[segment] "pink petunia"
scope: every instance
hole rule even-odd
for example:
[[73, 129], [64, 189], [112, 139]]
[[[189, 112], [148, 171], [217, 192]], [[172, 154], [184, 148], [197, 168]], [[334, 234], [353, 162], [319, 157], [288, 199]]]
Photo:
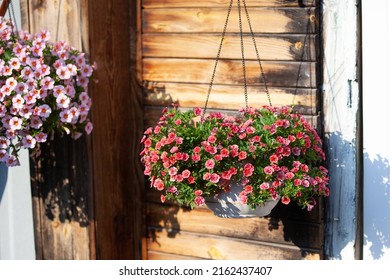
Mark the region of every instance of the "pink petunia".
[[160, 191], [164, 189], [164, 182], [160, 179], [159, 178], [155, 180], [153, 184], [153, 187]]
[[244, 151], [240, 151], [238, 154], [238, 158], [239, 160], [243, 160], [247, 158], [247, 153]]
[[205, 167], [210, 170], [211, 169], [213, 169], [215, 165], [215, 161], [212, 159], [208, 159], [205, 163]]
[[220, 176], [218, 174], [214, 173], [213, 172], [210, 176], [210, 182], [214, 183], [218, 183], [220, 179]]
[[194, 201], [195, 201], [195, 203], [199, 206], [201, 206], [205, 204], [205, 199], [201, 196], [197, 196]]
[[286, 205], [288, 205], [290, 202], [290, 198], [286, 196], [284, 196], [281, 198], [281, 202]]
[[264, 168], [264, 172], [268, 175], [269, 175], [273, 174], [274, 170], [275, 169], [271, 166], [267, 166]]
[[270, 188], [270, 187], [269, 183], [265, 182], [264, 181], [261, 185], [260, 183], [260, 189], [265, 190]]

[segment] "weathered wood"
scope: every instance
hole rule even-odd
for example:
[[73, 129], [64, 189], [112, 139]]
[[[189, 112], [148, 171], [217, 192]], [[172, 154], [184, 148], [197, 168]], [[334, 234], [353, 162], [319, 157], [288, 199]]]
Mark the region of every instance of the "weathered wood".
[[[221, 33], [223, 29], [223, 24], [226, 18], [227, 9], [215, 8], [179, 8], [175, 9], [143, 9], [143, 32], [176, 32], [205, 33], [216, 32]], [[311, 24], [310, 32], [315, 31], [318, 27], [315, 21], [311, 20], [308, 15], [308, 9], [312, 10], [312, 14], [317, 13], [313, 8], [285, 9], [248, 8], [248, 12], [250, 16], [253, 32], [258, 33], [285, 33], [306, 34], [308, 30], [307, 25]], [[237, 9], [233, 9], [231, 13], [227, 32], [239, 32], [238, 15]], [[249, 32], [249, 28], [246, 20], [243, 20], [243, 32]]]
[[195, 257], [209, 259], [219, 259], [252, 260], [259, 259], [276, 260], [281, 259], [285, 260], [292, 259], [321, 259], [319, 250], [300, 249], [293, 246], [256, 242], [243, 239], [233, 238], [225, 238], [217, 236], [213, 236], [187, 232], [167, 231], [159, 228], [151, 229], [152, 235], [148, 240], [148, 249], [154, 251]]
[[[272, 211], [269, 216], [276, 219], [282, 219], [299, 222], [305, 222], [313, 224], [318, 224], [322, 223], [323, 217], [323, 202], [324, 201], [320, 200], [318, 206], [311, 211], [310, 212], [299, 208], [298, 206], [292, 203], [288, 205], [283, 205], [279, 202], [276, 206]], [[162, 205], [160, 201], [161, 192], [148, 187], [146, 194], [146, 202], [161, 204], [162, 208], [165, 205], [178, 205], [176, 202], [167, 201]], [[199, 208], [207, 209], [206, 205]]]
[[[204, 107], [209, 85], [201, 84], [169, 83], [159, 82], [154, 83], [145, 81], [144, 86], [145, 105], [156, 106], [169, 106], [173, 103], [177, 103], [181, 106], [186, 107]], [[302, 88], [298, 89], [288, 88], [270, 88], [269, 93], [273, 106], [282, 106], [294, 104], [294, 111], [308, 115], [316, 114], [317, 102], [317, 89], [306, 89]], [[244, 90], [243, 86], [236, 86], [214, 85], [209, 97], [208, 108], [212, 108], [236, 110], [245, 106]], [[264, 105], [269, 105], [268, 98], [264, 88], [264, 86], [247, 86], [248, 98], [248, 105], [254, 107], [260, 108]]]
[[[269, 217], [250, 219], [223, 219], [215, 217], [206, 207], [191, 210], [171, 202], [161, 204], [158, 191], [146, 190], [146, 213], [148, 230], [147, 255], [148, 259], [202, 259], [206, 258], [223, 259], [287, 259], [322, 258], [323, 231], [322, 202], [311, 212], [304, 211], [295, 205], [277, 206]], [[174, 102], [180, 105], [181, 111], [204, 106], [215, 61], [229, 1], [202, 0], [198, 1], [176, 0], [143, 0], [142, 26], [143, 84], [145, 102], [144, 127], [154, 126], [160, 117], [162, 107], [169, 106]], [[317, 69], [319, 61], [318, 20], [307, 13], [317, 14], [318, 1], [246, 0], [252, 25], [269, 88], [272, 102], [275, 106], [295, 104], [294, 110], [305, 115], [311, 124], [320, 130], [318, 114], [318, 86], [320, 82]], [[208, 112], [217, 111], [228, 114], [235, 114], [236, 110], [245, 105], [237, 7], [235, 2], [231, 15], [208, 105]], [[247, 23], [244, 16], [243, 26], [249, 106], [259, 107], [268, 103], [257, 59]]]
[[[171, 82], [202, 83], [209, 84], [210, 82], [215, 61], [213, 60], [187, 59], [144, 59], [143, 70], [144, 76], [144, 80], [152, 82]], [[305, 62], [267, 62], [262, 63], [266, 79], [269, 86], [290, 87], [316, 87], [317, 83], [316, 78], [317, 78], [316, 71], [317, 64]], [[231, 85], [244, 84], [242, 65], [241, 60], [220, 60], [218, 66], [214, 81], [215, 84], [229, 84]], [[246, 61], [246, 77], [248, 85], [259, 84], [263, 84], [258, 62], [256, 61]]]
[[147, 259], [152, 260], [199, 260], [203, 258], [197, 258], [183, 255], [167, 254], [169, 253], [156, 252], [151, 250], [147, 252]]
[[[144, 8], [150, 8], [173, 7], [227, 7], [230, 1], [231, 0], [199, 0], [195, 1], [191, 0], [143, 0], [142, 2]], [[249, 7], [253, 6], [256, 7], [266, 6], [267, 7], [287, 7], [310, 6], [315, 6], [317, 1], [318, 0], [304, 0], [300, 1], [296, 0], [246, 0], [246, 5]]]
[[[143, 57], [163, 57], [215, 59], [217, 54], [220, 41], [220, 35], [199, 34], [195, 35], [191, 34], [162, 34], [148, 33], [143, 36]], [[306, 35], [280, 35], [278, 36], [255, 36], [256, 43], [259, 54], [260, 60], [290, 60], [305, 61], [309, 60], [316, 61], [316, 35], [310, 35], [306, 38]], [[224, 38], [224, 42], [220, 58], [225, 59], [241, 59], [241, 50], [240, 37], [237, 35], [228, 35]], [[246, 59], [257, 59], [254, 44], [251, 36], [244, 36], [245, 56]]]
[[[89, 232], [90, 206], [88, 198], [89, 188], [90, 190], [89, 180], [88, 167], [80, 163], [80, 157], [84, 159], [88, 157], [84, 148], [85, 142], [83, 138], [73, 144], [69, 138], [60, 138], [58, 134], [55, 141], [50, 141], [41, 145], [42, 153], [40, 157], [32, 159], [31, 170], [34, 220], [36, 249], [37, 259], [90, 259], [90, 247]], [[72, 153], [74, 147], [78, 152], [78, 154]]]
[[[155, 126], [158, 122], [161, 116], [161, 113], [164, 107], [152, 106], [147, 106], [149, 107], [145, 107], [144, 118], [144, 127], [145, 129], [149, 127]], [[305, 116], [305, 117], [309, 124], [310, 124], [319, 130], [320, 128], [319, 121], [319, 117], [317, 116]], [[207, 112], [213, 112], [217, 111], [227, 115], [232, 115], [237, 114], [237, 110], [232, 110], [212, 109], [208, 109]], [[181, 107], [182, 110], [189, 110], [193, 108], [184, 107]]]
[[8, 7], [11, 2], [10, 0], [2, 0], [0, 7], [0, 16], [4, 17], [7, 11]]
[[[91, 202], [89, 196], [91, 186], [88, 157], [88, 139], [84, 137], [76, 141], [66, 137], [62, 139], [57, 135], [54, 141], [44, 145], [41, 157], [33, 161], [31, 170], [33, 194], [33, 206], [35, 230], [36, 254], [38, 259], [90, 259], [94, 253], [90, 248], [91, 241], [90, 237], [93, 230], [90, 226], [89, 221], [91, 214]], [[79, 50], [84, 51], [83, 47], [89, 47], [81, 43], [87, 41], [87, 33], [86, 0], [80, 1], [73, 0], [59, 1], [41, 1], [27, 0], [21, 2], [23, 28], [33, 33], [48, 29], [52, 34], [51, 41], [62, 40], [66, 41]], [[57, 21], [60, 27], [57, 35]], [[81, 30], [80, 25], [86, 27]]]
[[[324, 4], [324, 106], [324, 126], [327, 160], [330, 178], [329, 185], [331, 190], [327, 210], [325, 249], [327, 257], [331, 259], [346, 259], [350, 260], [355, 258], [357, 240], [356, 239], [356, 202], [358, 173], [357, 166], [357, 149], [356, 144], [359, 140], [357, 136], [358, 126], [357, 128], [360, 95], [357, 84], [357, 40], [356, 36], [357, 10], [356, 2], [351, 0], [340, 2], [326, 0]], [[343, 40], [339, 40], [343, 36]]]
[[208, 208], [199, 208], [191, 210], [174, 205], [164, 204], [148, 203], [146, 213], [149, 218], [147, 222], [149, 226], [154, 228], [163, 227], [170, 231], [173, 230], [216, 235], [221, 236], [239, 238], [257, 241], [293, 245], [304, 248], [321, 249], [322, 243], [322, 228], [320, 224], [316, 224], [304, 222], [299, 222], [291, 220], [283, 220], [270, 217], [246, 219], [223, 219], [216, 217]]
[[141, 258], [142, 214], [142, 203], [143, 175], [139, 161], [139, 140], [142, 134], [143, 125], [142, 120], [142, 91], [137, 80], [137, 33], [137, 1], [107, 1], [99, 0], [94, 2], [89, 7], [90, 22], [95, 23], [90, 27], [91, 49], [91, 57], [99, 64], [99, 69], [96, 73], [96, 78], [100, 83], [93, 85], [93, 95], [92, 120], [95, 126], [92, 138], [92, 148], [95, 207], [97, 259], [137, 259]]

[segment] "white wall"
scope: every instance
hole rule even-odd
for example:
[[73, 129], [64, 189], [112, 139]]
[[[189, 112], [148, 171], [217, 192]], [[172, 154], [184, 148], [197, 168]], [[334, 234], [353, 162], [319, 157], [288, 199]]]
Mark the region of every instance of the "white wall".
[[389, 165], [390, 157], [390, 0], [362, 0], [362, 21], [363, 79], [363, 128], [364, 134], [363, 138], [364, 158], [364, 259], [390, 259], [390, 169]]
[[21, 166], [8, 168], [3, 164], [0, 165], [0, 260], [12, 260], [19, 259], [26, 260], [35, 259], [35, 251], [33, 225], [31, 192], [29, 166], [29, 156], [27, 150], [23, 150], [20, 158], [21, 162]]

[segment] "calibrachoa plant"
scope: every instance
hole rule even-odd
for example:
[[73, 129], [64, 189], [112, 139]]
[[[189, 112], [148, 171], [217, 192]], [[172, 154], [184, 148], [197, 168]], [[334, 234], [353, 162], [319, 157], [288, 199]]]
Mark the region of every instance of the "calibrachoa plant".
[[188, 111], [181, 111], [175, 106], [170, 109], [165, 109], [159, 122], [155, 127], [147, 129], [141, 142], [144, 148], [141, 154], [145, 175], [149, 176], [152, 187], [163, 192], [160, 200], [170, 199], [191, 207], [203, 205], [207, 198], [217, 195], [221, 192], [228, 192], [232, 182], [237, 182], [243, 185], [239, 201], [254, 208], [271, 199], [279, 199], [285, 204], [295, 201], [298, 205], [310, 211], [316, 204], [318, 197], [329, 195], [327, 171], [322, 165], [325, 159], [318, 134], [301, 115], [292, 113], [289, 107], [278, 108], [267, 106], [261, 109], [249, 108], [241, 110], [237, 116], [225, 116], [220, 113], [212, 113], [204, 118], [200, 108]]
[[35, 149], [38, 144], [46, 141], [49, 134], [57, 132], [69, 134], [75, 139], [81, 136], [84, 131], [89, 134], [92, 129], [92, 124], [89, 120], [88, 114], [91, 106], [91, 99], [88, 94], [88, 85], [95, 66], [88, 63], [85, 54], [74, 49], [62, 41], [54, 43], [49, 41], [50, 37], [49, 32], [45, 31], [32, 35], [25, 31], [20, 31], [17, 35], [12, 28], [12, 22], [0, 17], [0, 152], [0, 162], [4, 162], [8, 166], [19, 165], [18, 154], [20, 148]]

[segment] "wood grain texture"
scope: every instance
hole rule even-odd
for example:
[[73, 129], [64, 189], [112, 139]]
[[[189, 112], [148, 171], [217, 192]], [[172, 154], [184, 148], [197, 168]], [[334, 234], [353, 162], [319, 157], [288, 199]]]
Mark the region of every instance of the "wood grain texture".
[[[200, 83], [209, 84], [211, 80], [212, 72], [215, 62], [214, 60], [188, 59], [158, 59], [144, 58], [143, 65], [144, 80], [151, 82], [171, 82]], [[316, 87], [317, 83], [316, 79], [317, 77], [316, 72], [317, 64], [305, 62], [301, 63], [297, 62], [262, 62], [262, 65], [268, 86], [291, 87]], [[241, 60], [220, 60], [217, 69], [214, 81], [215, 84], [236, 85], [243, 85], [244, 83], [242, 64]], [[258, 62], [256, 61], [246, 61], [246, 77], [248, 85], [262, 84], [263, 82]]]
[[[190, 0], [143, 0], [143, 7], [146, 8], [176, 7], [228, 7], [230, 0], [200, 0], [196, 1]], [[300, 1], [296, 0], [245, 0], [247, 7], [253, 6], [258, 7], [264, 6], [269, 7], [287, 7], [310, 6], [315, 6], [318, 0], [304, 0]]]
[[[227, 13], [227, 9], [217, 8], [177, 8], [173, 9], [143, 9], [143, 32], [150, 33], [165, 32], [204, 33], [222, 32]], [[316, 21], [311, 21], [308, 15], [308, 9], [314, 14], [317, 12], [311, 8], [282, 9], [262, 8], [252, 8], [248, 10], [251, 21], [253, 32], [258, 33], [285, 33], [306, 34], [308, 30], [307, 25], [310, 24], [309, 31], [317, 29]], [[238, 15], [237, 9], [233, 9], [230, 16], [227, 32], [239, 32]], [[243, 20], [243, 32], [250, 32], [247, 22]]]
[[170, 231], [174, 230], [228, 237], [281, 244], [293, 245], [304, 248], [321, 249], [322, 243], [321, 236], [322, 226], [318, 223], [299, 222], [292, 220], [283, 220], [270, 217], [243, 219], [222, 219], [213, 215], [213, 214], [208, 208], [199, 208], [191, 210], [174, 205], [155, 203], [148, 203], [147, 208], [148, 226], [155, 228], [165, 228]]
[[[323, 230], [322, 203], [312, 212], [303, 211], [294, 205], [286, 207], [277, 206], [269, 217], [252, 219], [222, 219], [216, 217], [205, 207], [190, 211], [173, 203], [160, 204], [158, 194], [148, 190], [146, 194], [147, 203], [146, 222], [148, 228], [147, 251], [146, 258], [154, 259], [322, 259]], [[142, 68], [145, 111], [144, 118], [145, 127], [154, 126], [161, 115], [162, 107], [170, 106], [174, 101], [183, 110], [204, 106], [226, 16], [229, 0], [202, 0], [198, 1], [178, 0], [142, 0]], [[319, 102], [319, 27], [317, 18], [308, 14], [317, 15], [319, 1], [246, 0], [247, 6], [270, 93], [272, 104], [278, 106], [295, 104], [294, 110], [303, 114], [314, 127], [321, 129], [318, 116]], [[232, 115], [245, 104], [237, 7], [234, 2], [212, 90], [209, 97], [208, 112], [217, 111]], [[243, 24], [245, 57], [248, 91], [248, 105], [258, 107], [268, 104], [267, 98], [248, 25], [244, 16]]]
[[[220, 35], [200, 34], [195, 36], [192, 34], [161, 34], [149, 33], [143, 35], [143, 56], [146, 58], [152, 57], [181, 58], [192, 58], [215, 59], [221, 39]], [[260, 60], [305, 61], [309, 60], [316, 61], [316, 35], [281, 35], [277, 36], [256, 36], [255, 38]], [[225, 59], [241, 59], [241, 52], [240, 37], [237, 35], [227, 35], [224, 39], [220, 58]], [[245, 56], [246, 59], [253, 59], [257, 60], [254, 43], [251, 36], [244, 36]]]
[[[144, 87], [145, 105], [152, 106], [171, 106], [173, 102], [185, 107], [204, 107], [208, 91], [209, 86], [204, 84], [169, 83], [161, 82], [152, 82], [144, 81]], [[269, 93], [273, 106], [288, 106], [294, 104], [294, 111], [302, 114], [311, 115], [316, 114], [317, 102], [317, 90], [313, 89], [275, 88], [270, 88]], [[244, 86], [220, 85], [213, 86], [209, 97], [208, 108], [220, 109], [235, 110], [245, 107]], [[269, 105], [268, 98], [264, 86], [247, 86], [248, 98], [248, 106], [260, 108], [265, 105]]]
[[[320, 255], [318, 251], [314, 250], [301, 250], [295, 247], [286, 245], [282, 246], [275, 244], [256, 242], [234, 238], [226, 238], [218, 236], [213, 236], [188, 232], [182, 231], [178, 232], [155, 229], [149, 229], [154, 231], [154, 239], [148, 238], [148, 249], [154, 251], [180, 255], [184, 255], [199, 258], [209, 259], [254, 260], [274, 260], [281, 259], [285, 260], [300, 259], [320, 259]], [[176, 238], [170, 238], [173, 234]]]
[[161, 252], [157, 252], [151, 250], [147, 252], [147, 259], [152, 260], [200, 260], [203, 258], [190, 257], [192, 256], [178, 255]]
[[[93, 258], [93, 251], [91, 247], [91, 234], [93, 230], [90, 223], [92, 203], [89, 198], [91, 187], [91, 178], [88, 157], [88, 137], [83, 137], [75, 141], [69, 138], [56, 135], [55, 140], [42, 145], [42, 154], [40, 158], [32, 160], [31, 171], [36, 251], [36, 259], [88, 259]], [[79, 1], [74, 0], [58, 1], [41, 1], [28, 0], [21, 1], [22, 21], [23, 27], [33, 33], [48, 30], [52, 33], [51, 41], [64, 40], [79, 50], [85, 51], [84, 47], [89, 47], [82, 43], [87, 41], [87, 19], [85, 8], [87, 4], [87, 0]], [[58, 35], [56, 28], [58, 22], [60, 27]], [[59, 19], [57, 9], [61, 10]]]
[[89, 12], [93, 24], [90, 28], [91, 44], [91, 55], [100, 67], [95, 76], [99, 83], [93, 86], [93, 95], [92, 120], [95, 126], [92, 138], [92, 146], [96, 231], [97, 259], [139, 259], [141, 255], [141, 240], [142, 196], [143, 176], [139, 162], [139, 140], [141, 136], [143, 127], [142, 120], [142, 91], [137, 80], [137, 44], [135, 31], [137, 24], [137, 1], [107, 1], [99, 0], [90, 5]]
[[[161, 112], [166, 107], [151, 106], [147, 106], [146, 108], [145, 106], [144, 119], [144, 128], [153, 127], [157, 124], [161, 116]], [[320, 133], [321, 131], [319, 122], [320, 120], [318, 116], [316, 115], [312, 115], [314, 116], [307, 115], [309, 116], [305, 116], [307, 122], [317, 129]], [[207, 112], [215, 112], [217, 111], [227, 115], [232, 115], [237, 114], [238, 110], [232, 110], [212, 109], [208, 109]], [[190, 110], [194, 108], [188, 107], [181, 107], [182, 110]]]

